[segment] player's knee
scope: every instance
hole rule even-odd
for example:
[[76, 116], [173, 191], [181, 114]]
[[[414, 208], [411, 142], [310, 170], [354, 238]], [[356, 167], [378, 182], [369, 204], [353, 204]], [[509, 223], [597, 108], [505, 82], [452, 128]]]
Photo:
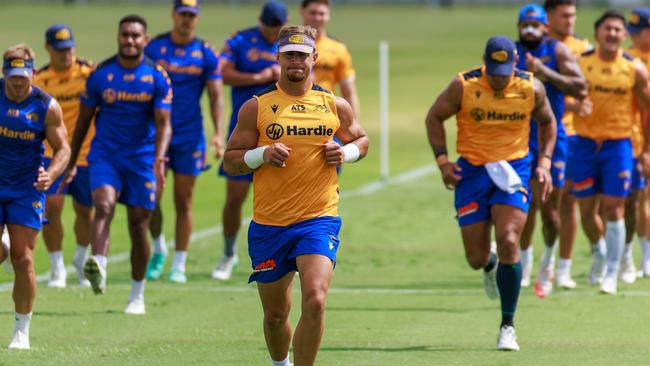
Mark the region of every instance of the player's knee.
[[317, 319], [322, 317], [324, 313], [326, 304], [326, 292], [321, 290], [315, 290], [307, 292], [303, 295], [304, 299], [303, 302], [302, 311], [303, 315], [306, 315], [312, 318]]
[[515, 232], [510, 232], [505, 234], [497, 240], [497, 250], [500, 261], [507, 263], [511, 263], [515, 262], [518, 256], [518, 236]]
[[100, 202], [95, 202], [94, 206], [95, 208], [95, 218], [104, 218], [111, 217], [113, 213], [114, 209], [113, 205], [106, 201], [98, 201]]
[[624, 205], [612, 204], [605, 204], [603, 207], [603, 212], [606, 219], [606, 220], [611, 221], [618, 220], [624, 217]]
[[225, 203], [226, 208], [231, 209], [238, 209], [242, 206], [245, 199], [245, 195], [235, 194], [228, 194]]
[[144, 214], [135, 214], [130, 216], [128, 220], [128, 223], [131, 230], [142, 231], [146, 231], [148, 227], [149, 222], [148, 217], [149, 219], [149, 216]]
[[280, 308], [276, 309], [264, 309], [264, 321], [266, 326], [271, 329], [274, 329], [282, 327], [286, 324], [289, 314], [289, 308]]
[[466, 259], [469, 265], [472, 269], [477, 270], [483, 268], [486, 264], [488, 260], [489, 256], [489, 253], [486, 254], [482, 253], [471, 253], [473, 254], [468, 254], [466, 255]]
[[33, 260], [32, 256], [25, 252], [17, 252], [19, 253], [12, 252], [11, 258], [15, 273], [25, 273], [33, 269]]
[[179, 213], [190, 213], [192, 209], [192, 202], [191, 197], [180, 197], [182, 198], [178, 198], [175, 200], [175, 204], [176, 212]]

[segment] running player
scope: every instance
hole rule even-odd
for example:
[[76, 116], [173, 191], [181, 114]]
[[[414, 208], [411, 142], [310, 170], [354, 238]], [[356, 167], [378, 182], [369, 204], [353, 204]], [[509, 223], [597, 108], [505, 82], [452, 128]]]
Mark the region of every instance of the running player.
[[[26, 44], [19, 44], [8, 49], [3, 56], [3, 73], [5, 78], [0, 80], [0, 155], [0, 231], [3, 226], [8, 230], [11, 244], [10, 256], [15, 273], [13, 292], [15, 307], [15, 327], [9, 348], [20, 349], [30, 349], [29, 328], [36, 291], [36, 277], [33, 264], [33, 255], [44, 212], [45, 193], [64, 169], [70, 157], [70, 152], [61, 109], [57, 101], [32, 84], [35, 53]], [[43, 140], [47, 140], [53, 151], [52, 159], [47, 169], [43, 168]], [[7, 258], [6, 246], [0, 245], [0, 259]]]
[[[94, 126], [91, 124], [90, 130], [83, 143], [77, 162], [77, 173], [71, 184], [65, 186], [61, 192], [57, 192], [62, 181], [63, 176], [56, 180], [47, 192], [45, 210], [46, 223], [43, 227], [43, 238], [51, 259], [51, 269], [48, 287], [65, 288], [67, 275], [63, 259], [62, 246], [64, 232], [61, 217], [64, 204], [64, 194], [72, 195], [75, 214], [74, 230], [77, 244], [75, 254], [72, 261], [77, 273], [79, 284], [84, 287], [90, 286], [84, 275], [83, 267], [86, 260], [90, 238], [90, 229], [92, 217], [92, 204], [87, 157], [91, 141], [94, 135]], [[81, 93], [85, 90], [86, 80], [95, 67], [90, 63], [76, 56], [75, 43], [72, 31], [68, 25], [56, 24], [46, 30], [46, 47], [51, 62], [37, 72], [34, 83], [59, 102], [63, 111], [63, 117], [70, 144], [79, 113], [79, 101]], [[53, 153], [51, 147], [45, 143], [45, 168], [49, 165]]]
[[[543, 81], [557, 125], [557, 140], [552, 156], [551, 173], [554, 189], [548, 201], [540, 203], [540, 187], [533, 179], [531, 183], [532, 197], [529, 214], [521, 239], [522, 286], [528, 287], [533, 263], [533, 250], [531, 243], [535, 225], [537, 208], [540, 208], [543, 226], [542, 231], [545, 245], [535, 289], [536, 296], [546, 297], [552, 291], [554, 272], [554, 253], [559, 232], [560, 220], [558, 211], [565, 174], [565, 167], [567, 159], [567, 138], [561, 121], [564, 113], [564, 99], [566, 94], [582, 99], [586, 96], [586, 84], [575, 59], [567, 47], [555, 39], [546, 37], [548, 20], [545, 9], [535, 4], [528, 4], [520, 9], [518, 22], [519, 40], [516, 45], [519, 57], [517, 67], [534, 73], [535, 77]], [[536, 123], [532, 123], [529, 143], [533, 160], [533, 171], [539, 154]]]
[[[206, 155], [205, 137], [200, 102], [205, 87], [208, 91], [211, 118], [215, 133], [212, 142], [215, 148], [215, 158], [220, 160], [225, 150], [222, 118], [223, 98], [221, 77], [218, 68], [218, 57], [211, 45], [195, 36], [195, 29], [199, 19], [199, 4], [197, 0], [175, 0], [172, 15], [174, 25], [172, 31], [158, 36], [151, 41], [145, 49], [146, 56], [165, 68], [171, 80], [174, 93], [172, 105], [172, 124], [173, 134], [168, 153], [168, 166], [174, 173], [174, 199], [176, 211], [175, 250], [171, 268], [168, 277], [171, 282], [186, 283], [186, 260], [192, 228], [192, 206], [193, 190], [197, 177], [205, 167]], [[159, 203], [159, 196], [151, 219], [150, 230], [153, 237], [153, 254], [147, 269], [147, 279], [156, 280], [161, 277], [167, 251], [167, 248], [162, 231], [162, 214]]]
[[[447, 188], [455, 191], [455, 205], [468, 263], [474, 269], [483, 269], [485, 292], [492, 300], [500, 295], [502, 318], [496, 347], [501, 350], [519, 350], [514, 327], [514, 317], [521, 284], [521, 267], [518, 256], [519, 238], [525, 223], [529, 204], [529, 187], [531, 158], [529, 154], [530, 117], [538, 124], [540, 140], [535, 172], [537, 181], [540, 185], [542, 201], [546, 201], [553, 190], [550, 172], [551, 158], [555, 143], [556, 123], [543, 84], [530, 73], [516, 69], [516, 46], [508, 37], [496, 36], [487, 41], [484, 56], [484, 66], [459, 74], [439, 96], [429, 111], [426, 120], [428, 137]], [[449, 161], [443, 122], [456, 114], [458, 127], [457, 150], [460, 157], [456, 163]], [[491, 251], [490, 236], [492, 225], [495, 229], [498, 255]]]
[[[638, 201], [627, 200], [625, 209], [626, 225], [626, 244], [621, 265], [621, 279], [625, 282], [632, 282], [634, 278], [630, 274], [635, 271], [632, 253], [632, 241], [635, 229], [638, 234], [642, 253], [640, 265], [642, 276], [650, 276], [650, 242], [648, 238], [648, 223], [650, 219], [648, 211], [648, 191], [644, 176], [650, 174], [650, 169], [647, 165], [650, 160], [643, 152], [644, 138], [648, 138], [646, 134], [650, 131], [647, 127], [648, 119], [650, 115], [647, 110], [640, 111], [633, 129], [632, 141], [633, 145], [633, 152], [635, 157], [643, 157], [642, 163], [635, 161], [632, 176], [632, 191], [630, 196], [638, 195]], [[637, 58], [645, 65], [646, 69], [650, 69], [650, 8], [638, 8], [633, 10], [628, 23], [628, 31], [632, 38], [633, 46], [627, 51], [633, 56]], [[627, 213], [638, 208], [638, 216]], [[639, 168], [643, 168], [643, 174], [639, 174]], [[637, 225], [629, 225], [633, 222]]]
[[[329, 284], [332, 277], [339, 243], [338, 235], [341, 223], [338, 213], [338, 180], [335, 167], [344, 163], [355, 162], [367, 154], [368, 140], [349, 103], [314, 84], [310, 75], [318, 56], [315, 49], [316, 32], [312, 28], [304, 26], [284, 27], [280, 33], [278, 60], [281, 68], [279, 82], [257, 95], [242, 106], [236, 127], [227, 145], [224, 166], [229, 174], [244, 174], [254, 171], [254, 215], [249, 230], [249, 250], [254, 271], [249, 280], [257, 282], [264, 313], [264, 331], [268, 349], [274, 365], [290, 365], [288, 353], [291, 339], [291, 328], [288, 318], [291, 305], [294, 270], [299, 272], [302, 297], [302, 313], [293, 338], [295, 365], [309, 366], [314, 364], [324, 328], [324, 311]], [[343, 146], [333, 141], [334, 134], [339, 137]]]
[[[143, 18], [137, 15], [130, 15], [120, 19], [118, 34], [118, 54], [101, 63], [87, 81], [86, 93], [82, 95], [80, 113], [72, 144], [72, 161], [76, 160], [92, 119], [96, 115], [96, 134], [92, 144], [89, 157], [92, 195], [95, 212], [91, 233], [92, 255], [86, 262], [84, 270], [95, 294], [105, 293], [107, 257], [109, 246], [109, 230], [117, 201], [127, 206], [128, 226], [131, 239], [131, 265], [132, 287], [125, 313], [130, 314], [145, 314], [144, 293], [146, 268], [150, 253], [150, 246], [147, 232], [150, 216], [156, 200], [156, 184], [164, 186], [165, 158], [171, 135], [170, 112], [172, 97], [170, 82], [163, 68], [144, 57], [147, 23]], [[74, 165], [70, 163], [66, 171], [66, 183], [74, 174]]]
[[[603, 14], [595, 23], [595, 36], [597, 48], [582, 55], [578, 61], [589, 85], [589, 96], [582, 103], [583, 108], [574, 121], [577, 135], [573, 159], [574, 175], [574, 194], [578, 200], [584, 232], [592, 244], [592, 266], [589, 278], [591, 284], [601, 283], [600, 292], [611, 294], [617, 293], [617, 279], [625, 242], [624, 205], [631, 183], [632, 167], [632, 149], [630, 139], [635, 118], [633, 104], [636, 99], [644, 106], [650, 106], [650, 88], [648, 84], [648, 72], [643, 65], [620, 48], [626, 37], [626, 21], [623, 14], [612, 10]], [[605, 228], [599, 213], [600, 209], [606, 224]]]
[[[271, 0], [264, 5], [259, 19], [260, 23], [257, 27], [250, 28], [236, 33], [227, 40], [221, 53], [222, 61], [222, 74], [224, 83], [232, 86], [232, 113], [229, 125], [228, 139], [236, 125], [239, 110], [243, 103], [278, 80], [280, 67], [276, 63], [277, 43], [278, 33], [287, 20], [287, 7], [279, 1]], [[231, 176], [220, 166], [219, 175], [227, 178], [226, 199], [223, 209], [224, 254], [212, 272], [212, 278], [220, 280], [230, 279], [233, 268], [238, 264], [238, 258], [236, 254], [236, 242], [242, 219], [242, 206], [247, 196], [252, 179], [252, 174], [240, 176]]]
[[[576, 288], [576, 283], [571, 276], [571, 256], [577, 232], [576, 202], [572, 192], [573, 185], [571, 159], [575, 137], [575, 130], [573, 126], [573, 116], [578, 104], [573, 98], [565, 96], [565, 112], [562, 120], [567, 138], [568, 156], [565, 171], [565, 183], [561, 193], [560, 204], [560, 216], [559, 257], [557, 265], [556, 282], [560, 288], [571, 289]], [[544, 6], [548, 16], [548, 36], [560, 41], [568, 47], [576, 59], [583, 53], [593, 48], [587, 40], [574, 36], [574, 31], [576, 19], [576, 0], [546, 0]]]
[[326, 89], [336, 93], [338, 85], [340, 91], [340, 95], [349, 102], [358, 117], [360, 112], [358, 96], [356, 90], [355, 75], [355, 71], [352, 65], [352, 58], [346, 46], [341, 42], [332, 37], [325, 31], [330, 19], [331, 4], [329, 0], [303, 0], [301, 6], [301, 15], [304, 25], [312, 26], [317, 32], [316, 47], [319, 53], [319, 57], [314, 68], [314, 79], [317, 84]]

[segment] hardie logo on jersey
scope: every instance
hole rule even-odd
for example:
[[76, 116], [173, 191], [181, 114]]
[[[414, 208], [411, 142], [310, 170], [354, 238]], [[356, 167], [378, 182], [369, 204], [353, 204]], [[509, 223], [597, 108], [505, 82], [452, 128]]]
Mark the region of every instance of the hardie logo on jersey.
[[282, 137], [284, 133], [284, 128], [280, 125], [276, 123], [273, 123], [268, 126], [267, 127], [265, 131], [268, 138], [274, 140], [276, 140]]
[[248, 52], [246, 56], [249, 61], [254, 62], [261, 60], [269, 61], [271, 62], [275, 62], [276, 60], [276, 55], [275, 53], [257, 49], [258, 48], [251, 48]]
[[[110, 88], [109, 88], [105, 90], [104, 91], [102, 95], [102, 96], [106, 104], [111, 104], [115, 102], [117, 98], [117, 94], [115, 90]], [[111, 75], [112, 78], [112, 74], [108, 74]]]
[[67, 40], [69, 40], [71, 37], [69, 30], [64, 28], [55, 33], [55, 38], [60, 41]]
[[527, 119], [527, 114], [518, 112], [508, 113], [503, 113], [495, 111], [486, 111], [480, 108], [475, 108], [470, 111], [470, 117], [476, 121], [480, 122], [484, 120], [503, 121], [514, 121], [523, 120]]
[[306, 109], [304, 105], [296, 104], [297, 105], [292, 105], [291, 110], [292, 113], [306, 113]]
[[593, 90], [600, 93], [607, 94], [622, 95], [626, 95], [628, 91], [624, 89], [619, 87], [611, 88], [613, 87], [608, 87], [600, 85], [595, 85]]
[[273, 113], [275, 114], [277, 112], [278, 106], [279, 105], [274, 105], [276, 104], [270, 106], [270, 107]]

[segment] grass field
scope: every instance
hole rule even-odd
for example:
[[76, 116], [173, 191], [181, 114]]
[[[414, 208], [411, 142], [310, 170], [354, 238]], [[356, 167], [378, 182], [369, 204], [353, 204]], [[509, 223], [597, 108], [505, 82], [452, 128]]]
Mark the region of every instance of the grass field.
[[[452, 204], [452, 194], [444, 189], [434, 169], [416, 170], [434, 162], [424, 134], [423, 118], [431, 102], [456, 73], [479, 64], [485, 39], [494, 34], [515, 35], [516, 9], [503, 7], [442, 10], [423, 7], [345, 7], [335, 8], [330, 32], [347, 43], [353, 53], [362, 108], [362, 122], [374, 142], [367, 160], [346, 168], [341, 181], [343, 225], [339, 260], [327, 309], [327, 327], [318, 361], [319, 365], [611, 365], [646, 364], [650, 358], [648, 329], [650, 280], [623, 287], [617, 297], [600, 296], [585, 283], [589, 260], [586, 239], [580, 233], [574, 257], [574, 275], [580, 286], [575, 292], [555, 292], [548, 300], [537, 300], [531, 290], [523, 290], [516, 320], [521, 353], [499, 353], [494, 350], [499, 317], [499, 304], [484, 297], [480, 272], [473, 272], [466, 266]], [[220, 256], [223, 244], [218, 230], [225, 183], [212, 170], [199, 178], [195, 203], [195, 239], [188, 259], [189, 283], [182, 287], [163, 281], [146, 285], [147, 316], [127, 317], [122, 314], [130, 285], [130, 265], [125, 261], [109, 264], [108, 294], [96, 298], [88, 289], [52, 290], [40, 284], [31, 331], [32, 352], [11, 352], [0, 348], [0, 365], [269, 365], [261, 328], [262, 314], [255, 288], [246, 284], [250, 264], [246, 252], [245, 234], [240, 235], [239, 245], [242, 264], [229, 282], [211, 281], [209, 272]], [[95, 5], [78, 7], [5, 5], [0, 13], [0, 49], [24, 40], [37, 49], [39, 66], [46, 64], [42, 32], [53, 22], [68, 22], [75, 30], [79, 54], [100, 61], [116, 51], [116, 21], [127, 13], [139, 13], [148, 17], [151, 35], [168, 30], [170, 8], [153, 5], [128, 7], [122, 3], [120, 8]], [[372, 184], [378, 179], [378, 41], [386, 39], [391, 44], [391, 174], [397, 178], [387, 185]], [[233, 8], [205, 6], [198, 34], [219, 46], [231, 32], [254, 24], [259, 9], [251, 7]], [[13, 320], [13, 305], [7, 287], [0, 285], [0, 345], [9, 344]], [[123, 209], [119, 209], [113, 225], [111, 254], [125, 253], [129, 249]], [[590, 37], [598, 10], [586, 9], [580, 13], [578, 33]], [[37, 273], [46, 272], [50, 266], [44, 246], [40, 243], [36, 255]], [[166, 236], [173, 238], [173, 212], [169, 195], [163, 201], [167, 221]], [[72, 234], [65, 238], [66, 263], [71, 259], [74, 242]], [[292, 318], [294, 325], [300, 308], [297, 301]], [[448, 132], [452, 143], [454, 122], [448, 123]], [[542, 244], [538, 234], [536, 245], [538, 259]], [[299, 20], [296, 7], [291, 9], [292, 20]], [[70, 233], [71, 219], [68, 211], [66, 228]], [[2, 273], [0, 284], [12, 279]]]

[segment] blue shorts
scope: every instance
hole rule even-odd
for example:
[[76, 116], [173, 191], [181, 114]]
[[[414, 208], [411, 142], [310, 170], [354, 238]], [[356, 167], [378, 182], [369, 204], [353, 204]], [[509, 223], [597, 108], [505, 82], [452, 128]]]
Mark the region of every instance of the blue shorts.
[[264, 225], [251, 222], [248, 233], [248, 248], [252, 263], [253, 273], [249, 278], [249, 283], [254, 281], [262, 283], [276, 282], [290, 272], [297, 271], [296, 257], [309, 254], [319, 254], [328, 258], [336, 264], [336, 255], [339, 245], [338, 235], [341, 225], [341, 217], [318, 217], [287, 226], [278, 226]]
[[13, 224], [29, 227], [37, 230], [41, 229], [43, 220], [45, 204], [45, 193], [34, 190], [11, 191], [4, 189], [0, 191], [0, 225]]
[[518, 208], [527, 213], [529, 206], [529, 184], [531, 168], [530, 155], [523, 158], [509, 162], [522, 180], [523, 187], [518, 191], [511, 194], [501, 190], [493, 183], [484, 166], [474, 166], [461, 157], [457, 162], [461, 170], [458, 174], [462, 177], [455, 189], [455, 206], [459, 226], [464, 226], [475, 223], [489, 220], [491, 216], [490, 207], [497, 204], [509, 205]]
[[638, 158], [633, 158], [633, 165], [631, 183], [631, 190], [641, 190], [646, 187], [646, 182], [644, 177], [642, 173], [642, 166], [639, 165]]
[[578, 135], [570, 135], [572, 136], [568, 136], [567, 148], [568, 154], [565, 171], [565, 180], [573, 180], [573, 150], [574, 152], [577, 136]]
[[191, 176], [198, 176], [206, 167], [206, 150], [205, 141], [203, 140], [197, 145], [193, 144], [189, 145], [170, 146], [167, 153], [168, 160], [168, 168], [169, 168], [176, 173]]
[[573, 193], [578, 198], [591, 196], [600, 193], [611, 196], [626, 197], [630, 188], [632, 173], [632, 147], [629, 139], [611, 140], [605, 140], [599, 147], [596, 141], [584, 137], [578, 136], [574, 145], [574, 153], [572, 158], [574, 187], [573, 185]]
[[[77, 172], [75, 177], [71, 183], [63, 188], [61, 194], [66, 194], [71, 196], [80, 204], [88, 207], [92, 207], [92, 196], [90, 186], [90, 172], [88, 166], [77, 166]], [[63, 181], [63, 175], [61, 175], [53, 182], [46, 194], [48, 195], [56, 195], [59, 188]], [[52, 160], [48, 158], [44, 158], [44, 167], [47, 169]]]
[[[566, 136], [557, 140], [553, 153], [550, 172], [552, 178], [553, 186], [559, 188], [563, 188], [566, 175], [566, 168], [568, 157], [568, 147], [569, 143]], [[535, 177], [535, 170], [537, 166], [539, 158], [539, 151], [531, 148], [531, 177]]]
[[147, 210], [153, 210], [156, 200], [156, 181], [152, 166], [151, 159], [141, 159], [130, 157], [110, 157], [98, 152], [93, 154], [93, 158], [90, 162], [90, 183], [92, 191], [103, 186], [112, 186], [119, 194], [119, 202], [130, 206], [143, 208]]

